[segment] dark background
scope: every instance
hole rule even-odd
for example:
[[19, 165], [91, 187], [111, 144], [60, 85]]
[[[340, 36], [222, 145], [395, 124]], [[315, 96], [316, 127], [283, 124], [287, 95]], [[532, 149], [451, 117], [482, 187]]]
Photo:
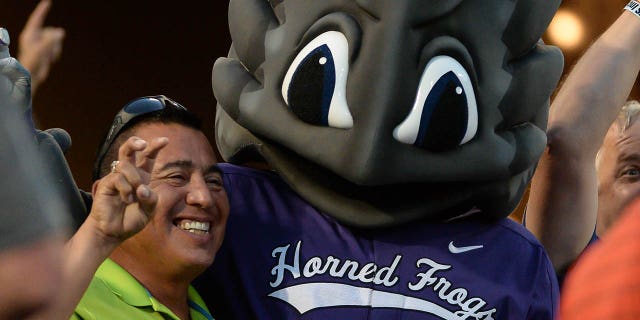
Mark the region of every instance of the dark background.
[[[45, 25], [64, 27], [66, 34], [62, 56], [53, 67], [46, 82], [38, 88], [33, 105], [38, 128], [60, 127], [68, 130], [73, 140], [73, 146], [66, 156], [80, 188], [90, 190], [92, 165], [98, 144], [110, 125], [114, 115], [127, 101], [139, 96], [164, 94], [182, 103], [204, 119], [207, 135], [212, 141], [215, 103], [211, 87], [211, 70], [216, 57], [226, 55], [230, 42], [227, 23], [227, 1], [192, 1], [112, 0], [108, 1], [54, 0]], [[0, 0], [0, 25], [8, 29], [11, 35], [11, 54], [16, 57], [19, 32], [39, 0]]]
[[[66, 35], [62, 57], [54, 66], [47, 81], [38, 90], [34, 99], [34, 110], [37, 123], [40, 128], [60, 127], [66, 129], [73, 137], [73, 146], [66, 156], [80, 188], [90, 190], [90, 175], [96, 148], [116, 112], [127, 102], [133, 98], [146, 95], [164, 94], [177, 100], [205, 119], [207, 136], [213, 141], [213, 129], [215, 102], [211, 88], [210, 73], [216, 57], [226, 55], [230, 43], [227, 25], [227, 1], [214, 0], [204, 1], [113, 0], [109, 1], [75, 0], [55, 0], [45, 24], [66, 28]], [[563, 2], [563, 8], [570, 9], [580, 15], [585, 23], [585, 41], [576, 49], [563, 49], [566, 59], [566, 72], [574, 63], [576, 58], [620, 13], [627, 0], [575, 0]], [[8, 29], [12, 37], [12, 56], [16, 54], [18, 35], [38, 0], [0, 0], [0, 24]]]

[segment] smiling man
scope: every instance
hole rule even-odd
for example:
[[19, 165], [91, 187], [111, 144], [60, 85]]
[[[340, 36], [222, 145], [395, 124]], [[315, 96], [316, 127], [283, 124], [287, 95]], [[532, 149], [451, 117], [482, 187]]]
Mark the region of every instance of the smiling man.
[[[212, 147], [200, 129], [200, 121], [179, 104], [163, 96], [139, 98], [126, 105], [118, 114], [99, 152], [95, 167], [93, 192], [95, 196], [103, 179], [115, 173], [121, 173], [125, 177], [132, 166], [123, 165], [122, 158], [138, 166], [152, 158], [153, 164], [148, 176], [141, 178], [148, 181], [148, 186], [159, 196], [149, 222], [142, 230], [121, 244], [99, 268], [87, 291], [75, 311], [74, 319], [155, 319], [160, 315], [166, 319], [213, 319], [196, 291], [190, 286], [190, 282], [211, 264], [222, 241], [229, 212], [229, 205]], [[169, 142], [154, 157], [123, 154], [119, 147], [128, 140], [139, 139], [150, 141], [158, 137], [167, 137]]]

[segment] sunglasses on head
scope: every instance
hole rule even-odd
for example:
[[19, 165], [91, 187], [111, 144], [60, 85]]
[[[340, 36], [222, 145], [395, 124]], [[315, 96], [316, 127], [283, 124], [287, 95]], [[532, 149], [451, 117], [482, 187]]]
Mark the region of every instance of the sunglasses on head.
[[97, 159], [98, 159], [94, 168], [93, 176], [94, 180], [98, 179], [100, 174], [100, 168], [102, 165], [103, 159], [116, 138], [127, 125], [134, 119], [142, 115], [168, 108], [173, 108], [187, 111], [187, 109], [177, 102], [163, 95], [159, 95], [157, 96], [148, 96], [135, 99], [127, 103], [118, 113], [115, 117], [113, 122], [104, 141], [101, 146], [97, 155]]

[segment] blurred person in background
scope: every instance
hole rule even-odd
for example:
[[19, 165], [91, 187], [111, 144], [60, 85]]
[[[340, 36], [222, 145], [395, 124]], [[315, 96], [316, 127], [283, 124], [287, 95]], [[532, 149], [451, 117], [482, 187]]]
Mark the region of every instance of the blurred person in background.
[[560, 89], [551, 106], [547, 134], [547, 147], [540, 161], [533, 179], [525, 218], [527, 227], [545, 247], [560, 278], [584, 250], [587, 245], [603, 234], [617, 217], [624, 204], [640, 189], [640, 138], [640, 126], [635, 120], [637, 116], [633, 102], [622, 108], [640, 71], [640, 19], [634, 11], [640, 6], [639, 2], [631, 1], [621, 15], [600, 37], [582, 57], [573, 69]]

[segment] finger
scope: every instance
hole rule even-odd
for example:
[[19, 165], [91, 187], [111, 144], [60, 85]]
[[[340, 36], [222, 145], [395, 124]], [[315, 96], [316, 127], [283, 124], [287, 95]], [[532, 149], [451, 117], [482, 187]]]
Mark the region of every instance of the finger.
[[115, 168], [115, 172], [123, 176], [128, 183], [135, 189], [142, 183], [142, 179], [138, 170], [134, 165], [126, 161], [121, 161], [117, 163]]
[[156, 158], [160, 150], [166, 146], [169, 142], [168, 138], [164, 137], [160, 137], [158, 138], [154, 138], [148, 145], [142, 153], [138, 160], [137, 166], [146, 171], [151, 172]]
[[123, 143], [120, 147], [118, 151], [118, 161], [126, 161], [134, 165], [136, 164], [136, 152], [142, 151], [147, 145], [146, 141], [135, 136], [131, 136], [125, 143]]
[[119, 195], [122, 188], [127, 188], [123, 184], [128, 184], [124, 178], [124, 176], [116, 172], [117, 173], [112, 173], [104, 177], [98, 181], [97, 189], [95, 194], [99, 194], [107, 196], [115, 196]]
[[250, 72], [254, 73], [257, 68], [265, 59], [264, 55], [265, 51], [264, 44], [267, 31], [278, 26], [277, 19], [268, 1], [260, 0], [231, 0], [229, 6], [229, 22], [230, 32], [233, 44], [240, 59]]
[[137, 197], [138, 199], [136, 205], [127, 207], [123, 221], [123, 228], [131, 235], [142, 230], [151, 219], [154, 213], [154, 210], [158, 200], [158, 195], [145, 185], [141, 185], [136, 190]]
[[240, 95], [245, 91], [259, 90], [258, 83], [237, 60], [226, 58], [218, 58], [214, 65], [212, 75], [212, 82], [214, 94], [218, 102], [226, 112], [234, 119], [238, 119], [240, 111], [239, 104]]
[[47, 57], [47, 61], [40, 61], [42, 62], [40, 66], [36, 69], [36, 73], [32, 73], [32, 91], [35, 92], [38, 85], [46, 80], [46, 77], [47, 79], [50, 68], [50, 62], [48, 58]]
[[112, 178], [113, 180], [115, 189], [118, 193], [122, 202], [127, 204], [131, 204], [136, 200], [133, 193], [134, 189], [131, 185], [122, 174], [118, 173], [114, 173]]
[[43, 26], [45, 20], [48, 12], [51, 6], [51, 0], [42, 0], [37, 6], [31, 14], [27, 21], [22, 33], [32, 33], [39, 29]]
[[136, 190], [137, 199], [141, 209], [147, 216], [147, 217], [151, 218], [152, 214], [155, 209], [158, 199], [158, 195], [150, 188], [146, 185], [140, 185]]
[[46, 52], [50, 61], [51, 62], [55, 61], [60, 55], [62, 48], [62, 44], [65, 34], [65, 30], [61, 28], [46, 27], [42, 33], [42, 50]]
[[51, 61], [53, 62], [57, 61], [60, 57], [62, 53], [63, 45], [63, 41], [65, 37], [66, 33], [64, 29], [60, 28], [56, 28], [55, 40], [52, 47], [51, 52]]

